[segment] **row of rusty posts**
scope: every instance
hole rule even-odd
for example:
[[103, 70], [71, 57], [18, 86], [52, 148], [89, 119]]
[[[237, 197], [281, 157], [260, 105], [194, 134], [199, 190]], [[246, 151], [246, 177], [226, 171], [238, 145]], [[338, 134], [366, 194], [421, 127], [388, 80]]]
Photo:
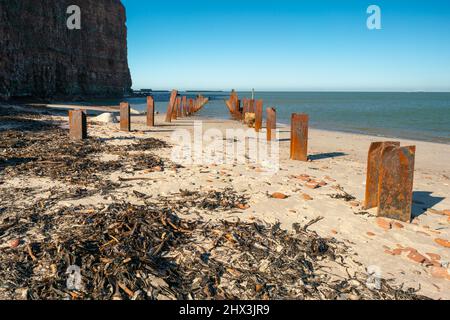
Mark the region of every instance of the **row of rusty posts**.
[[209, 101], [209, 99], [200, 95], [194, 99], [190, 98], [189, 99], [185, 96], [180, 96], [177, 90], [173, 90], [170, 97], [167, 109], [165, 121], [170, 123], [172, 120], [176, 120], [179, 118], [188, 117], [193, 115], [200, 111]]
[[[230, 112], [231, 117], [236, 120], [241, 121], [249, 125], [253, 125], [253, 123], [248, 122], [248, 115], [253, 115], [254, 126], [256, 132], [260, 132], [263, 126], [263, 119], [264, 115], [263, 106], [263, 100], [245, 99], [239, 100], [237, 92], [233, 90], [229, 99], [225, 101], [226, 104]], [[291, 160], [308, 161], [307, 151], [308, 145], [308, 131], [309, 119], [308, 115], [302, 114], [292, 114], [291, 133]], [[266, 109], [266, 123], [267, 141], [272, 141], [275, 137], [274, 133], [277, 128], [276, 121], [277, 117], [276, 108], [270, 107]]]
[[[390, 218], [406, 222], [412, 221], [412, 206], [414, 171], [416, 147], [412, 146], [401, 147], [399, 142], [391, 142], [375, 142], [371, 144], [368, 157], [367, 175], [365, 201], [365, 209], [378, 208], [378, 216]], [[294, 113], [291, 117], [291, 131], [290, 160], [308, 161], [308, 145], [309, 115]], [[233, 89], [230, 99], [225, 101], [231, 115], [234, 119], [244, 121], [247, 113], [255, 113], [255, 130], [260, 132], [262, 121], [262, 100], [256, 101], [247, 99], [239, 100], [237, 94]], [[276, 108], [266, 108], [267, 120], [266, 124], [268, 141], [274, 139], [273, 130], [276, 130]]]
[[[171, 95], [166, 116], [166, 122], [171, 122], [172, 119], [176, 119], [180, 117], [186, 117], [194, 114], [200, 111], [210, 100], [200, 95], [195, 99], [190, 99], [188, 100], [186, 96], [182, 97], [178, 97], [178, 91], [174, 90]], [[87, 116], [85, 110], [69, 110], [69, 134], [72, 139], [77, 140], [82, 140], [87, 138]], [[131, 112], [130, 105], [127, 101], [120, 103], [120, 131], [131, 132]], [[148, 127], [155, 127], [155, 102], [153, 96], [147, 96], [147, 113], [146, 122]]]
[[[69, 135], [72, 139], [77, 140], [82, 140], [88, 138], [87, 127], [87, 115], [85, 110], [69, 110]], [[130, 104], [127, 102], [121, 102], [120, 105], [120, 131], [131, 132], [131, 115]], [[147, 112], [146, 123], [148, 127], [155, 127], [155, 104], [153, 96], [147, 96]]]

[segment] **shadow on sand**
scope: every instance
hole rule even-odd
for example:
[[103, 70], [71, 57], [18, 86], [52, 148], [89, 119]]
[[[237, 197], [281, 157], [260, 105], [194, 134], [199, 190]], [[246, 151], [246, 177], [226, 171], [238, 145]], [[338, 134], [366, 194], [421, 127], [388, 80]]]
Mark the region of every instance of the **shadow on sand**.
[[341, 152], [334, 152], [330, 153], [324, 153], [313, 155], [308, 156], [308, 159], [312, 160], [310, 161], [315, 161], [327, 159], [332, 158], [340, 157], [348, 155], [348, 154]]
[[412, 218], [415, 218], [420, 216], [426, 212], [427, 210], [432, 208], [436, 205], [444, 200], [446, 198], [440, 197], [434, 197], [432, 196], [433, 192], [425, 192], [422, 191], [418, 192], [413, 192]]

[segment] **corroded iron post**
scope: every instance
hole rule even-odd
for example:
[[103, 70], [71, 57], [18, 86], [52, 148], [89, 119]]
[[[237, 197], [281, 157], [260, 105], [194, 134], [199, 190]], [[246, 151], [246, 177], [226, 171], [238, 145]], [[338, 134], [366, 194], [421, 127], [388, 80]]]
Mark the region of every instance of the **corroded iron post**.
[[395, 146], [387, 146], [382, 150], [381, 160], [378, 207], [378, 216], [395, 219], [406, 222], [411, 222], [414, 171], [416, 147], [414, 146], [401, 147]]
[[248, 99], [246, 98], [244, 98], [242, 103], [243, 105], [242, 117], [242, 121], [246, 120], [245, 119], [245, 114], [248, 113]]
[[291, 160], [307, 161], [308, 159], [307, 155], [308, 145], [308, 134], [309, 116], [305, 114], [292, 114], [291, 127]]
[[87, 138], [87, 120], [86, 113], [82, 110], [73, 110], [69, 111], [69, 134], [71, 139], [78, 140], [82, 140]]
[[189, 108], [188, 106], [189, 110], [189, 115], [192, 115], [194, 110], [194, 101], [191, 97], [191, 99], [189, 99]]
[[152, 96], [148, 96], [150, 97], [147, 97], [147, 126], [152, 127], [156, 126], [155, 125], [155, 106], [154, 99]]
[[266, 109], [267, 117], [266, 123], [267, 131], [267, 141], [272, 141], [274, 137], [273, 131], [276, 130], [276, 109], [274, 108], [268, 108]]
[[183, 96], [182, 101], [182, 116], [185, 117], [187, 116], [187, 97], [185, 96]]
[[165, 122], [171, 122], [172, 117], [175, 106], [176, 100], [177, 99], [178, 91], [177, 90], [173, 90], [169, 101], [167, 110], [166, 115]]
[[239, 119], [238, 120], [242, 118], [241, 101], [242, 100], [237, 100], [236, 105], [235, 116], [234, 114], [235, 119]]
[[252, 99], [250, 100], [249, 101], [248, 112], [251, 113], [255, 113], [255, 101], [256, 100]]
[[128, 102], [122, 102], [120, 105], [120, 129], [127, 132], [131, 131], [131, 123], [130, 106]]
[[394, 146], [399, 147], [401, 142], [387, 141], [385, 142], [373, 142], [370, 147], [368, 155], [367, 170], [366, 186], [365, 199], [365, 203], [364, 208], [367, 210], [378, 206], [379, 187], [380, 177], [380, 172], [382, 160], [382, 153], [385, 148], [389, 146]]
[[255, 114], [255, 131], [258, 132], [262, 129], [263, 117], [263, 100], [258, 100], [256, 101]]
[[179, 111], [179, 107], [181, 102], [181, 98], [179, 97], [177, 97], [175, 101], [175, 103], [172, 113], [172, 120], [177, 120]]

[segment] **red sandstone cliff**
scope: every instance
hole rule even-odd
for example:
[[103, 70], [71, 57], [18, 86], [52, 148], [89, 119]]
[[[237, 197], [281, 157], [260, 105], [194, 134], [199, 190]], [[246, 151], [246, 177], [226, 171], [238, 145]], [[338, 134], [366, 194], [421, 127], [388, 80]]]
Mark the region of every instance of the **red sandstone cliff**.
[[[26, 96], [43, 98], [122, 95], [129, 92], [131, 85], [131, 79], [127, 59], [127, 34], [125, 9], [119, 0], [0, 0], [0, 98], [21, 97]], [[81, 10], [81, 30], [69, 30], [66, 23], [69, 16], [66, 12], [69, 5], [78, 5]]]

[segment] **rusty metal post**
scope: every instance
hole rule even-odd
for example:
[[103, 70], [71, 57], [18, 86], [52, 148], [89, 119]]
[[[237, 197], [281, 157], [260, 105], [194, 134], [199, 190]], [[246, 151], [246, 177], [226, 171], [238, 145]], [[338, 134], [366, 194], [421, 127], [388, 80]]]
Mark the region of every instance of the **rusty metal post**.
[[152, 96], [148, 96], [147, 99], [147, 126], [150, 127], [154, 127], [155, 125], [155, 106], [154, 99]]
[[181, 102], [181, 98], [179, 97], [177, 97], [175, 101], [175, 103], [172, 114], [172, 120], [177, 120], [178, 116], [179, 108]]
[[272, 141], [274, 137], [274, 135], [272, 131], [276, 130], [276, 109], [274, 108], [268, 108], [266, 109], [267, 117], [266, 123], [267, 131], [267, 141]]
[[172, 117], [175, 106], [176, 100], [178, 93], [178, 91], [177, 90], [173, 90], [169, 101], [167, 110], [166, 115], [165, 122], [171, 122]]
[[242, 108], [242, 116], [241, 120], [244, 121], [245, 121], [245, 115], [248, 111], [248, 99], [246, 98], [244, 98], [242, 102], [243, 107]]
[[187, 97], [185, 96], [183, 96], [182, 101], [182, 116], [185, 117], [187, 116]]
[[389, 141], [385, 142], [373, 142], [370, 147], [368, 155], [367, 168], [366, 188], [365, 197], [365, 202], [364, 206], [365, 210], [377, 207], [378, 206], [380, 173], [381, 166], [382, 160], [382, 152], [386, 147], [390, 146], [394, 146], [399, 147], [401, 142]]
[[263, 119], [263, 100], [258, 100], [256, 101], [255, 114], [255, 131], [258, 132], [262, 129]]
[[82, 110], [73, 110], [69, 111], [69, 135], [71, 139], [78, 140], [82, 140], [87, 138], [87, 118], [86, 113]]
[[308, 149], [308, 134], [309, 116], [305, 114], [292, 114], [291, 127], [291, 157], [290, 155], [291, 160], [308, 161], [307, 153]]
[[194, 101], [191, 97], [189, 100], [189, 108], [188, 106], [189, 110], [189, 115], [192, 115], [193, 114], [194, 106]]
[[242, 117], [241, 100], [237, 100], [236, 104], [236, 108], [234, 117], [238, 120], [242, 118]]
[[381, 157], [382, 159], [381, 164], [380, 175], [378, 207], [378, 216], [399, 220], [405, 222], [411, 222], [413, 185], [416, 147], [414, 146], [403, 147], [393, 146], [388, 146], [383, 149]]
[[131, 131], [131, 123], [130, 106], [128, 102], [122, 102], [120, 105], [120, 129], [127, 132]]
[[251, 113], [255, 113], [255, 101], [254, 99], [250, 99], [249, 101], [248, 112]]

